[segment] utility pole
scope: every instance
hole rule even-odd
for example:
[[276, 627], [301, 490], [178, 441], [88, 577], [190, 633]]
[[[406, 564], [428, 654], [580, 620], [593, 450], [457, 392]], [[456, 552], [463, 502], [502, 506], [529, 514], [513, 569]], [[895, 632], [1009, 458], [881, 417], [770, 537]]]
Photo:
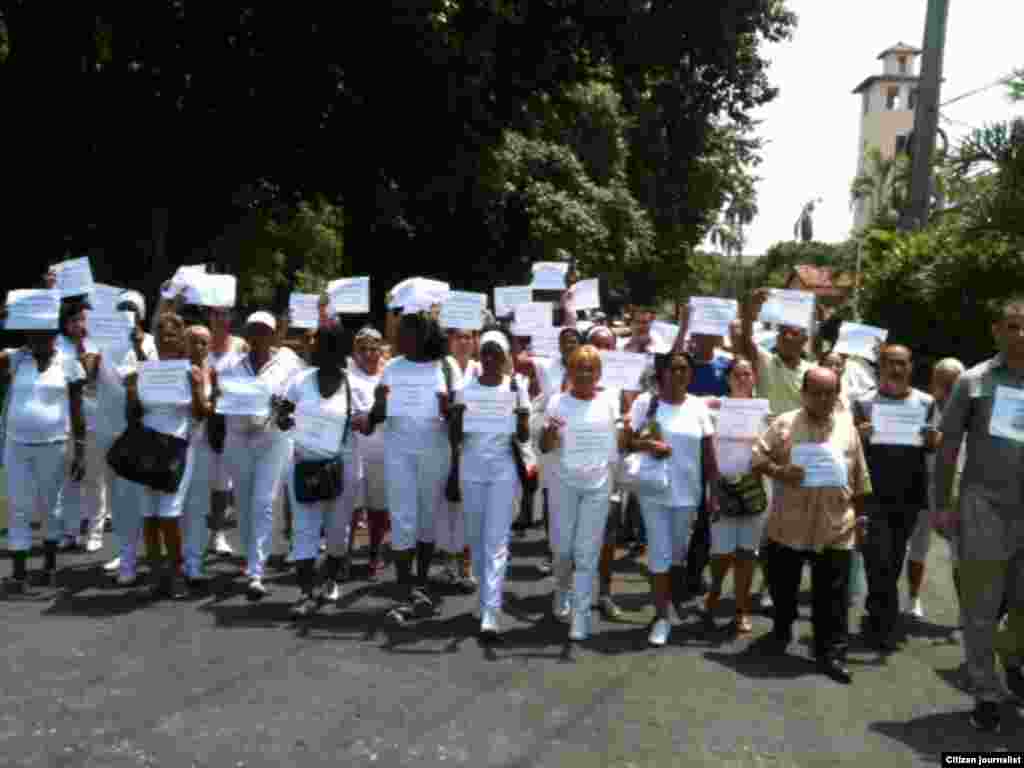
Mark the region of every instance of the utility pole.
[[905, 231], [921, 227], [927, 223], [932, 187], [932, 167], [938, 126], [940, 93], [949, 5], [949, 0], [928, 0], [921, 73], [912, 139], [911, 181], [908, 206], [901, 214], [900, 229]]

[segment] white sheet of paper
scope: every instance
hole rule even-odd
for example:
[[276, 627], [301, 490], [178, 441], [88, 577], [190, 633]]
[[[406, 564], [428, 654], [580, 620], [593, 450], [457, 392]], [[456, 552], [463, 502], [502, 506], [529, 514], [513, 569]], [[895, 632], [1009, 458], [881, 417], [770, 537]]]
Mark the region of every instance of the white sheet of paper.
[[246, 376], [222, 376], [219, 380], [220, 396], [217, 400], [215, 412], [222, 415], [231, 416], [249, 416], [261, 418], [267, 418], [270, 414], [271, 388], [262, 380]]
[[599, 309], [601, 305], [598, 278], [592, 278], [590, 279], [578, 281], [573, 287], [573, 304], [576, 310]]
[[770, 411], [770, 404], [768, 399], [738, 398], [722, 398], [719, 412], [717, 432], [720, 438], [734, 440], [752, 440], [760, 437], [767, 427], [767, 422]]
[[512, 329], [513, 335], [530, 336], [535, 331], [553, 328], [553, 304], [549, 302], [532, 302], [519, 305], [515, 308], [515, 318]]
[[201, 306], [221, 308], [233, 308], [236, 302], [237, 280], [233, 275], [197, 273], [191, 276], [190, 281], [185, 293], [186, 302]]
[[319, 408], [299, 405], [294, 412], [295, 425], [290, 434], [298, 445], [311, 452], [326, 456], [335, 456], [339, 454], [345, 423], [344, 419], [330, 416]]
[[663, 341], [666, 346], [665, 352], [672, 348], [678, 336], [680, 329], [679, 325], [663, 321], [653, 321], [651, 324], [651, 332], [659, 337]]
[[316, 294], [300, 293], [291, 293], [289, 299], [290, 327], [302, 329], [316, 329], [319, 325], [319, 304], [320, 296]]
[[843, 322], [840, 327], [838, 338], [833, 351], [839, 354], [855, 355], [873, 361], [877, 361], [877, 346], [888, 338], [888, 330], [872, 326], [849, 322]]
[[701, 334], [728, 337], [730, 323], [738, 317], [738, 302], [734, 299], [727, 299], [712, 297], [691, 297], [689, 304], [690, 308], [689, 330], [691, 334]]
[[119, 302], [124, 289], [118, 287], [96, 283], [90, 296], [90, 301], [93, 311], [98, 312], [114, 312]]
[[922, 430], [926, 425], [927, 408], [910, 405], [876, 403], [871, 405], [871, 420], [873, 431], [871, 438], [872, 444], [914, 446], [919, 447], [923, 446]]
[[532, 302], [533, 289], [529, 286], [505, 286], [493, 288], [495, 312], [496, 317], [504, 317], [513, 313], [516, 306]]
[[731, 476], [746, 474], [752, 470], [752, 458], [753, 440], [726, 439], [720, 438], [717, 442], [717, 459], [719, 471], [722, 475]]
[[772, 289], [769, 297], [762, 308], [758, 319], [762, 322], [811, 330], [815, 303], [815, 295], [809, 292], [779, 289]]
[[170, 281], [168, 286], [162, 291], [162, 298], [168, 299], [172, 299], [184, 288], [191, 285], [195, 276], [208, 274], [205, 265], [183, 265], [177, 269]]
[[434, 367], [395, 372], [390, 381], [390, 390], [387, 400], [387, 412], [389, 417], [404, 417], [429, 420], [439, 415], [439, 406], [437, 392], [437, 372]]
[[143, 404], [153, 406], [186, 404], [191, 402], [190, 372], [191, 366], [189, 360], [167, 360], [165, 361], [145, 361], [140, 364], [138, 370], [138, 389], [139, 397]]
[[56, 273], [56, 287], [62, 297], [74, 296], [92, 293], [94, 286], [93, 275], [88, 257], [82, 257], [58, 263], [53, 268]]
[[482, 307], [486, 302], [486, 295], [473, 292], [451, 291], [441, 306], [439, 321], [440, 325], [445, 328], [473, 331], [480, 331], [483, 327], [483, 314]]
[[641, 391], [640, 381], [648, 365], [647, 355], [637, 353], [614, 351], [601, 351], [602, 371], [599, 383], [602, 387], [623, 389], [629, 391]]
[[575, 425], [570, 429], [563, 430], [562, 435], [564, 464], [571, 469], [585, 469], [594, 467], [610, 462], [614, 440], [614, 435], [610, 433], [608, 425], [597, 423], [584, 423]]
[[509, 435], [515, 430], [514, 413], [516, 401], [516, 394], [502, 387], [489, 388], [483, 387], [463, 391], [462, 395], [466, 408], [463, 417], [463, 431], [470, 434]]
[[845, 459], [833, 450], [828, 444], [818, 443], [801, 443], [794, 446], [791, 451], [791, 463], [804, 469], [805, 475], [803, 484], [804, 488], [825, 487], [839, 488], [847, 486], [847, 467]]
[[568, 271], [568, 264], [561, 262], [537, 262], [532, 265], [532, 276], [531, 288], [541, 290], [562, 290], [566, 288], [565, 278]]
[[997, 386], [994, 395], [993, 407], [990, 420], [990, 435], [1020, 442], [1024, 442], [1024, 390], [1003, 386]]
[[541, 331], [534, 331], [530, 337], [530, 353], [535, 356], [551, 358], [556, 358], [560, 357], [559, 337], [561, 329], [557, 328], [549, 328]]
[[334, 314], [367, 314], [370, 310], [370, 277], [350, 277], [337, 279], [328, 284], [327, 293], [330, 298], [329, 313]]
[[61, 297], [59, 290], [37, 289], [18, 289], [7, 292], [7, 316], [4, 327], [8, 330], [54, 330], [58, 328]]
[[130, 344], [131, 334], [135, 324], [135, 314], [130, 311], [102, 311], [94, 310], [86, 313], [86, 322], [87, 338], [101, 350]]

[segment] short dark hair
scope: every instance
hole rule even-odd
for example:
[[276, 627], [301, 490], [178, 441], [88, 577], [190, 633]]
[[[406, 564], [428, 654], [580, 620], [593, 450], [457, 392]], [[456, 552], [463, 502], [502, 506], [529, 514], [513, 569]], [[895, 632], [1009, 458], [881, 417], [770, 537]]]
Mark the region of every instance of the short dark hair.
[[675, 351], [677, 352], [654, 353], [654, 369], [656, 379], [660, 379], [663, 373], [670, 368], [673, 359], [679, 357], [684, 358], [692, 371], [695, 368], [696, 362], [692, 354], [686, 351]]

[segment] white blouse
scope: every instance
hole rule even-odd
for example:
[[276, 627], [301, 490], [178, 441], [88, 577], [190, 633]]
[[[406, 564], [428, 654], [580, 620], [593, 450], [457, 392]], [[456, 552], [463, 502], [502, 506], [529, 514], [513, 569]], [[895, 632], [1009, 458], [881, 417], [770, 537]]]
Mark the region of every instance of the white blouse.
[[[349, 408], [349, 397], [355, 394], [349, 391], [350, 384], [342, 380], [336, 392], [330, 398], [324, 398], [320, 392], [317, 373], [317, 368], [302, 371], [291, 380], [285, 398], [296, 406], [296, 410], [310, 410], [316, 417], [327, 419], [339, 425], [344, 442], [339, 442], [340, 454], [346, 461], [351, 460], [353, 448], [353, 427], [348, 418]], [[338, 455], [338, 450], [329, 454], [304, 445], [301, 441], [295, 440], [295, 460], [300, 461], [330, 458]], [[352, 415], [356, 414], [354, 398], [352, 402]], [[347, 432], [344, 431], [349, 420]]]
[[57, 349], [54, 353], [46, 370], [41, 372], [33, 355], [26, 348], [18, 349], [8, 349], [11, 377], [7, 417], [7, 436], [11, 441], [22, 444], [45, 444], [65, 441], [70, 431], [70, 401], [68, 391], [69, 384], [85, 380], [85, 372], [77, 356], [69, 357]]
[[[247, 354], [239, 356], [217, 373], [223, 378], [235, 376], [239, 377], [256, 378], [266, 384], [271, 394], [279, 397], [283, 397], [293, 377], [306, 367], [302, 360], [291, 350], [286, 347], [280, 347], [273, 351], [269, 360], [258, 372], [252, 368], [251, 355]], [[228, 431], [237, 433], [266, 432], [279, 432], [273, 418], [266, 419], [243, 416], [227, 416], [225, 420]]]
[[617, 423], [620, 412], [620, 404], [611, 391], [599, 391], [593, 400], [579, 400], [569, 392], [556, 394], [547, 405], [546, 421], [556, 417], [565, 421], [565, 426], [560, 429], [558, 446], [554, 452], [557, 456], [556, 472], [560, 480], [571, 487], [581, 490], [596, 490], [609, 481], [611, 466], [618, 460]]

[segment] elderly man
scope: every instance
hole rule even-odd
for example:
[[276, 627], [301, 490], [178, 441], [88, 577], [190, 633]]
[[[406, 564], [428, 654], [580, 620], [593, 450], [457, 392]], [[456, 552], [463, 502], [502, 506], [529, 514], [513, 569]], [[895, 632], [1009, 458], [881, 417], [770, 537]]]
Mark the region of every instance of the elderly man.
[[[1020, 668], [1024, 654], [1024, 488], [1021, 470], [1024, 460], [1024, 369], [1024, 295], [1005, 302], [999, 310], [992, 330], [999, 350], [998, 355], [963, 373], [954, 388], [939, 425], [944, 439], [936, 465], [936, 528], [947, 535], [958, 534], [959, 576], [962, 608], [965, 616], [964, 641], [967, 668], [977, 702], [970, 721], [979, 731], [994, 732], [1000, 728], [1002, 689], [996, 672], [994, 650], [998, 650], [1005, 666], [1007, 687], [1018, 697], [1024, 696], [1024, 677]], [[962, 439], [966, 433], [966, 454], [958, 508], [951, 509], [951, 491]], [[1005, 631], [995, 634], [1000, 603], [1007, 592], [1009, 613]]]
[[808, 340], [807, 332], [803, 329], [789, 326], [780, 326], [775, 352], [770, 354], [762, 349], [755, 343], [753, 325], [769, 295], [769, 289], [763, 288], [754, 292], [741, 313], [740, 351], [756, 365], [758, 395], [769, 400], [772, 414], [778, 414], [800, 408], [802, 404], [801, 390], [804, 374], [813, 366], [803, 358], [803, 351]]
[[803, 562], [809, 559], [812, 569], [814, 647], [820, 670], [835, 681], [848, 684], [852, 678], [844, 662], [848, 643], [848, 580], [857, 520], [862, 515], [863, 497], [871, 493], [871, 483], [860, 440], [852, 420], [834, 411], [840, 383], [834, 370], [813, 367], [804, 375], [802, 387], [803, 407], [778, 416], [753, 449], [753, 466], [777, 482], [766, 528], [765, 558], [775, 610], [773, 631], [768, 643], [773, 651], [783, 652], [792, 641], [792, 626], [797, 617], [797, 602]]
[[[939, 433], [930, 425], [935, 407], [933, 397], [910, 386], [913, 364], [911, 351], [905, 346], [889, 344], [879, 350], [880, 380], [878, 389], [855, 400], [853, 404], [854, 419], [865, 446], [865, 453], [875, 492], [867, 506], [867, 534], [863, 549], [867, 574], [868, 594], [862, 632], [870, 644], [884, 651], [894, 651], [897, 645], [896, 631], [899, 615], [898, 582], [909, 540], [916, 526], [919, 511], [926, 507], [928, 478], [926, 456], [937, 448]], [[876, 409], [897, 406], [909, 424], [920, 424], [915, 444], [907, 445], [904, 436], [874, 432], [873, 417]]]

